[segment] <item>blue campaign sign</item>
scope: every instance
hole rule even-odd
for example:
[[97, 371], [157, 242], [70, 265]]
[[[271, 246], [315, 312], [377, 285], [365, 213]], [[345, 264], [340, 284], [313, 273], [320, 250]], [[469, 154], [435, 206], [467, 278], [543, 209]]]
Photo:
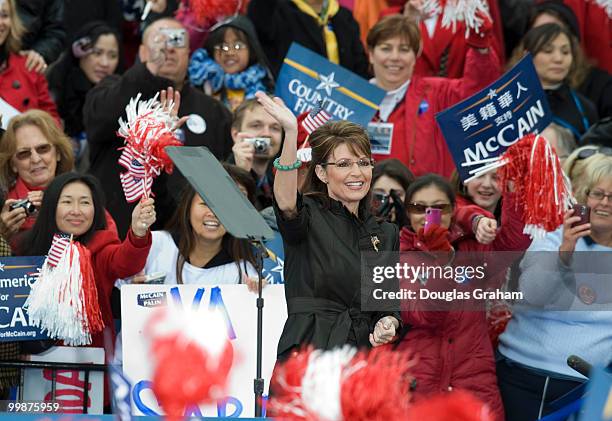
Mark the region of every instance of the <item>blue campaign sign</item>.
[[539, 133], [551, 123], [553, 117], [550, 108], [534, 67], [531, 56], [527, 55], [510, 70], [495, 82], [471, 97], [437, 114], [436, 118], [455, 162], [460, 177], [465, 182], [499, 165], [499, 156], [510, 146], [528, 133]]
[[332, 120], [348, 120], [366, 127], [378, 110], [380, 103], [385, 95], [385, 91], [371, 84], [366, 80], [342, 67], [335, 64], [294, 42], [290, 48], [285, 59], [276, 83], [275, 95], [282, 98], [289, 108], [297, 115], [310, 110], [321, 104], [323, 109], [331, 116]]
[[40, 329], [31, 325], [27, 312], [23, 306], [30, 292], [31, 285], [36, 281], [38, 272], [44, 262], [44, 256], [29, 256], [25, 257], [0, 257], [0, 342], [4, 342], [49, 339], [47, 335], [41, 333]]

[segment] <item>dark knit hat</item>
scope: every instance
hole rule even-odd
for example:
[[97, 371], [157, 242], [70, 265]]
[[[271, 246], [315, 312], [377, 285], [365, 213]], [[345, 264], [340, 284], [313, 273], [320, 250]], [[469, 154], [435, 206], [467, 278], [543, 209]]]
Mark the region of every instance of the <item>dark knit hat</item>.
[[575, 35], [578, 40], [580, 40], [580, 31], [577, 17], [571, 8], [565, 4], [564, 4], [562, 0], [545, 0], [534, 4], [534, 12], [532, 22], [542, 13], [549, 13], [560, 18], [569, 30]]

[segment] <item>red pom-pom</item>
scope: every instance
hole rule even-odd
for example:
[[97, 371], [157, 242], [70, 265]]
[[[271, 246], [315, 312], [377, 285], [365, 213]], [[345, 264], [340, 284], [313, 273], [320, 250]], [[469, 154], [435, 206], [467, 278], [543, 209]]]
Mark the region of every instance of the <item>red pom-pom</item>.
[[165, 148], [169, 146], [182, 146], [182, 144], [173, 134], [169, 133], [165, 133], [160, 136], [160, 138], [155, 142], [151, 144], [150, 151], [151, 154], [154, 158], [156, 162], [156, 166], [165, 172], [169, 174], [173, 173], [173, 162], [167, 154]]
[[301, 420], [310, 419], [301, 399], [302, 381], [307, 368], [310, 356], [312, 352], [312, 347], [301, 351], [292, 353], [290, 357], [282, 363], [277, 363], [270, 384], [270, 390], [273, 392], [272, 397], [268, 404], [268, 410], [274, 418], [282, 419]]
[[83, 307], [86, 314], [86, 319], [87, 326], [83, 326], [90, 334], [101, 332], [104, 327], [104, 323], [102, 317], [98, 299], [98, 294], [93, 269], [91, 263], [91, 252], [85, 247], [78, 242], [74, 242], [79, 252], [79, 261], [82, 278], [82, 285], [81, 298], [83, 303]]
[[[222, 320], [213, 313], [204, 313], [205, 320], [199, 319], [195, 321], [192, 315], [175, 308], [165, 308], [154, 313], [145, 328], [145, 334], [151, 338], [151, 347], [154, 357], [153, 383], [152, 388], [159, 403], [170, 420], [182, 420], [187, 409], [223, 398], [228, 378], [234, 358], [233, 348], [229, 340]], [[207, 326], [207, 332], [201, 332], [202, 326]]]
[[534, 238], [542, 237], [545, 232], [555, 231], [562, 223], [565, 211], [570, 207], [573, 200], [571, 193], [571, 186], [569, 181], [562, 170], [561, 164], [553, 148], [542, 136], [529, 134], [508, 148], [501, 159], [506, 164], [498, 170], [499, 182], [506, 189], [509, 181], [513, 184], [517, 199], [517, 206], [522, 207], [523, 219], [525, 226], [524, 233]]
[[178, 420], [183, 419], [185, 412], [188, 407], [211, 402], [216, 399], [222, 398], [228, 376], [232, 365], [233, 355], [233, 348], [228, 340], [220, 355], [213, 355], [194, 341], [188, 341], [180, 332], [172, 335], [165, 336], [154, 341], [153, 348], [156, 360], [156, 366], [153, 377], [153, 390], [168, 419]]
[[345, 377], [341, 387], [341, 401], [343, 420], [366, 421], [406, 420], [409, 409], [409, 390], [411, 378], [407, 373], [412, 364], [405, 353], [393, 351], [390, 346], [383, 346], [372, 350], [369, 354], [359, 354], [351, 361], [351, 367], [345, 370]]
[[356, 421], [365, 420], [405, 420], [408, 409], [410, 378], [407, 373], [411, 363], [404, 353], [395, 352], [388, 346], [373, 350], [369, 353], [357, 353], [355, 349], [347, 346], [329, 351], [313, 351], [309, 349], [292, 355], [286, 362], [275, 368], [275, 375], [271, 382], [272, 398], [268, 406], [274, 418], [292, 420], [325, 421], [346, 420]]
[[192, 12], [197, 23], [201, 26], [207, 27], [224, 18], [240, 12], [244, 2], [240, 0], [189, 0], [189, 8]]

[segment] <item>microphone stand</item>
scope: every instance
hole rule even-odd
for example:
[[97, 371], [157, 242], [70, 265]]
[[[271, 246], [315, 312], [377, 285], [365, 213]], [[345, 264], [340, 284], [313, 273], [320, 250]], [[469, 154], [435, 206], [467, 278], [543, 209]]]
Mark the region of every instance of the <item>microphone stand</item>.
[[263, 259], [269, 256], [261, 240], [256, 240], [251, 238], [250, 240], [255, 249], [256, 267], [258, 275], [258, 297], [256, 301], [257, 311], [257, 336], [256, 359], [256, 376], [254, 380], [255, 414], [256, 418], [262, 417], [262, 408], [264, 385], [264, 380], [262, 377], [262, 354], [263, 331], [263, 314], [264, 300], [262, 296], [263, 276]]

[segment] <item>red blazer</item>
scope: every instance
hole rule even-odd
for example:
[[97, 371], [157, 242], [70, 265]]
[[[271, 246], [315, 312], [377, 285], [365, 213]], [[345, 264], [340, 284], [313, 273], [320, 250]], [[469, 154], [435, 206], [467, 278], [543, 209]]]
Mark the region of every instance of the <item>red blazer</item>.
[[440, 129], [434, 118], [435, 114], [468, 97], [495, 80], [500, 74], [500, 67], [496, 54], [491, 50], [484, 55], [470, 47], [465, 63], [465, 75], [460, 79], [452, 79], [414, 76], [411, 80], [404, 99], [390, 115], [388, 121], [394, 125], [390, 155], [375, 154], [374, 158], [378, 161], [390, 158], [398, 158], [417, 176], [432, 172], [449, 178], [455, 166]]
[[49, 113], [58, 123], [61, 127], [59, 115], [55, 104], [49, 94], [48, 85], [44, 75], [33, 71], [27, 71], [25, 66], [26, 58], [16, 54], [10, 53], [8, 60], [8, 66], [6, 70], [0, 74], [0, 96], [7, 102], [19, 111], [22, 112], [32, 109], [40, 109]]
[[[403, 322], [412, 327], [398, 345], [398, 350], [403, 350], [416, 358], [417, 362], [411, 371], [417, 382], [413, 395], [417, 401], [435, 393], [447, 392], [456, 389], [463, 389], [473, 393], [480, 399], [488, 404], [496, 415], [496, 420], [503, 420], [503, 408], [497, 384], [493, 350], [489, 336], [485, 311], [421, 311], [413, 309], [402, 311]], [[451, 228], [449, 239], [457, 251], [525, 250], [529, 246], [530, 240], [522, 234], [523, 225], [520, 213], [514, 209], [515, 202], [512, 195], [508, 195], [502, 206], [502, 224], [496, 240], [491, 245], [482, 245], [475, 240], [471, 228], [471, 218], [477, 214], [491, 214], [462, 199], [453, 216], [456, 222]], [[427, 251], [412, 230], [405, 228], [400, 233], [400, 251]], [[406, 309], [406, 301], [401, 308]]]

